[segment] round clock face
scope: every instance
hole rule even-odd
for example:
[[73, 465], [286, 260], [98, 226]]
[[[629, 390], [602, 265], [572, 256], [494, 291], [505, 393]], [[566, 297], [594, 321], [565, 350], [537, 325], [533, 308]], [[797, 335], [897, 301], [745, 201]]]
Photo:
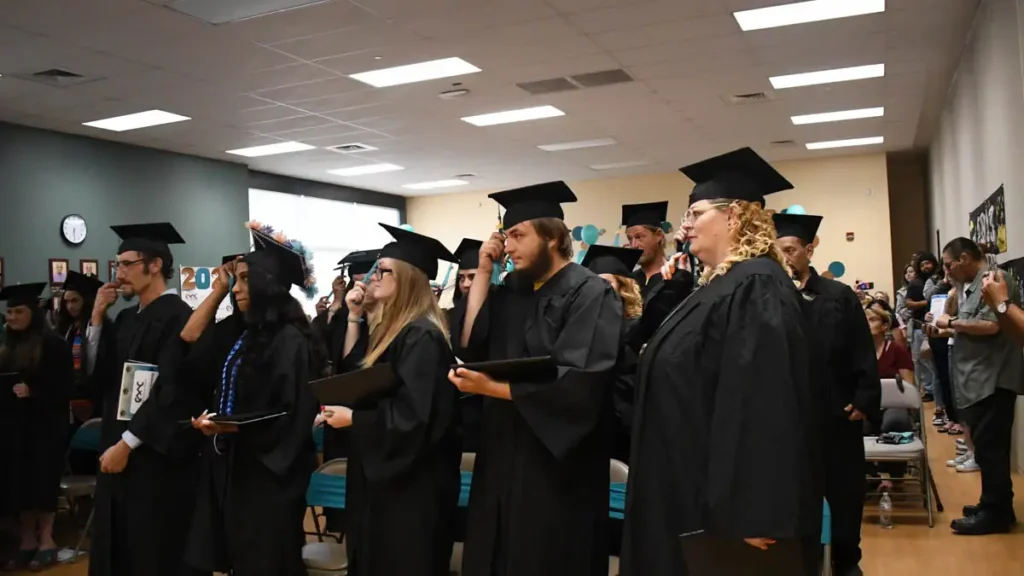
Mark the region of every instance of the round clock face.
[[87, 225], [85, 219], [78, 215], [68, 215], [62, 220], [61, 227], [61, 232], [63, 237], [68, 243], [77, 245], [85, 241], [87, 234]]

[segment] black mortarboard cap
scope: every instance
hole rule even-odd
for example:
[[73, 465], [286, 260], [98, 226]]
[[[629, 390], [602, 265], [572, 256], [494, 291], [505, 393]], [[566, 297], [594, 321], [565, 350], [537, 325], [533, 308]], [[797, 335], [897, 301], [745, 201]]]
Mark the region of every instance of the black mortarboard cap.
[[739, 200], [759, 203], [764, 207], [764, 197], [775, 192], [792, 189], [793, 185], [748, 146], [728, 153], [716, 156], [679, 169], [696, 184], [689, 198], [689, 205], [701, 200]]
[[74, 271], [68, 271], [67, 275], [63, 288], [66, 291], [73, 291], [77, 292], [85, 298], [94, 298], [99, 289], [103, 286], [103, 282], [96, 277], [87, 275]]
[[647, 226], [660, 229], [663, 222], [667, 220], [668, 205], [668, 201], [649, 203], [625, 205], [622, 206], [622, 220], [621, 224], [626, 228], [637, 226]]
[[374, 250], [363, 250], [351, 252], [338, 262], [338, 267], [334, 270], [340, 270], [347, 267], [349, 275], [367, 274], [379, 257], [380, 249]]
[[111, 226], [111, 228], [122, 240], [117, 253], [121, 254], [129, 251], [145, 252], [163, 258], [166, 264], [171, 264], [172, 256], [169, 245], [174, 244], [182, 244], [186, 243], [171, 223], [164, 222], [162, 223], [138, 224]]
[[235, 254], [222, 256], [222, 265], [224, 265], [233, 262], [239, 258], [246, 256], [246, 253], [238, 253], [240, 254]]
[[479, 266], [479, 251], [484, 242], [474, 239], [464, 238], [456, 249], [455, 254], [457, 256], [460, 270], [476, 270]]
[[490, 194], [489, 197], [493, 199], [506, 209], [503, 219], [503, 228], [507, 230], [525, 221], [543, 218], [553, 218], [564, 219], [564, 213], [560, 204], [574, 202], [578, 199], [570, 188], [562, 181], [554, 181]]
[[303, 256], [258, 230], [251, 229], [254, 246], [254, 251], [245, 255], [244, 260], [251, 266], [256, 266], [285, 286], [292, 285], [305, 289], [306, 272], [307, 268]]
[[588, 248], [581, 264], [596, 274], [611, 274], [619, 276], [629, 276], [635, 267], [643, 253], [643, 250], [602, 245], [593, 245]]
[[775, 213], [773, 218], [777, 233], [777, 238], [788, 237], [796, 237], [801, 239], [804, 243], [808, 244], [812, 243], [823, 218], [822, 216], [810, 215], [787, 214]]
[[430, 280], [434, 279], [437, 275], [437, 260], [443, 260], [454, 263], [459, 260], [437, 239], [400, 228], [381, 223], [379, 224], [392, 235], [395, 241], [384, 246], [379, 253], [380, 258], [392, 258], [411, 264], [425, 273]]
[[41, 294], [46, 287], [48, 283], [43, 282], [39, 283], [19, 284], [5, 287], [0, 291], [0, 301], [6, 301], [8, 309], [19, 306], [26, 306], [35, 310], [38, 306]]

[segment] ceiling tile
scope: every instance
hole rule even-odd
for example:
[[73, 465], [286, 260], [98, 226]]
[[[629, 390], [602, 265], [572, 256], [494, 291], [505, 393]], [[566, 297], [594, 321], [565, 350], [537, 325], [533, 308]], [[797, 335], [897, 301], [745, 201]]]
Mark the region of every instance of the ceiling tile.
[[569, 21], [574, 27], [587, 34], [595, 34], [617, 30], [643, 27], [671, 21], [680, 21], [720, 13], [721, 7], [716, 0], [690, 0], [683, 2], [679, 0], [656, 0], [652, 1], [624, 4], [600, 10], [584, 12], [570, 16]]
[[379, 22], [379, 17], [363, 9], [355, 3], [350, 3], [344, 0], [331, 0], [322, 3], [237, 22], [227, 25], [233, 35], [264, 44], [279, 43], [329, 32]]
[[255, 92], [332, 78], [337, 78], [339, 74], [321, 67], [305, 63], [297, 63], [259, 70], [245, 75], [223, 79], [218, 82], [239, 92]]
[[685, 20], [662, 23], [642, 27], [622, 29], [596, 34], [591, 37], [595, 44], [606, 50], [616, 51], [705, 37], [736, 34], [738, 29], [734, 19], [727, 15], [712, 15]]
[[283, 103], [293, 103], [311, 99], [337, 95], [359, 90], [365, 85], [349, 78], [339, 77], [323, 80], [303, 83], [285, 87], [258, 91], [251, 93], [256, 97], [268, 102]]
[[373, 21], [362, 25], [310, 36], [295, 40], [274, 44], [273, 48], [303, 60], [311, 60], [359, 52], [380, 50], [390, 46], [401, 46], [411, 44], [423, 39], [419, 35], [398, 25], [384, 21]]
[[289, 131], [300, 130], [334, 124], [334, 121], [323, 116], [315, 115], [306, 115], [297, 117], [251, 124], [245, 127], [251, 132], [261, 134], [281, 135], [286, 138], [290, 138]]

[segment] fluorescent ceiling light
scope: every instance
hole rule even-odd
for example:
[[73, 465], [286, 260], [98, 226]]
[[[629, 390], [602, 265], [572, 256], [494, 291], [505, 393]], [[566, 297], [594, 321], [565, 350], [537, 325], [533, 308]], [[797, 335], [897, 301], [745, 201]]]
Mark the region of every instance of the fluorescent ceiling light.
[[793, 25], [884, 12], [885, 8], [885, 0], [814, 0], [735, 12], [733, 14], [742, 31], [748, 31]]
[[615, 138], [606, 138], [549, 144], [537, 146], [542, 150], [552, 152], [571, 150], [595, 147], [609, 146], [617, 144]]
[[562, 116], [566, 113], [552, 106], [541, 106], [529, 108], [498, 112], [460, 118], [462, 120], [476, 126], [487, 126], [518, 122]]
[[338, 169], [328, 171], [328, 173], [341, 176], [354, 176], [374, 174], [401, 170], [405, 169], [401, 166], [389, 163], [380, 163], [376, 164], [371, 164]]
[[299, 142], [291, 141], [278, 143], [226, 151], [226, 153], [248, 157], [257, 157], [288, 153], [296, 152], [314, 149], [315, 146]]
[[449, 187], [460, 186], [468, 184], [467, 181], [456, 179], [450, 179], [446, 180], [423, 182], [403, 185], [404, 188], [415, 190], [426, 190]]
[[159, 110], [151, 110], [142, 112], [121, 116], [83, 123], [83, 125], [116, 132], [120, 132], [160, 125], [191, 120], [191, 118]]
[[653, 162], [646, 160], [637, 160], [633, 161], [628, 161], [613, 163], [591, 165], [590, 168], [597, 171], [645, 166], [653, 164]]
[[385, 87], [451, 77], [480, 72], [479, 68], [457, 57], [449, 58], [353, 74], [349, 77], [375, 87]]
[[814, 85], [881, 77], [885, 76], [885, 64], [880, 64], [844, 68], [779, 76], [768, 78], [774, 89], [780, 89]]
[[834, 148], [882, 144], [884, 141], [884, 137], [883, 136], [872, 137], [852, 139], [843, 140], [827, 141], [807, 143], [805, 147], [809, 150], [817, 150]]
[[794, 125], [799, 125], [834, 122], [858, 119], [881, 117], [884, 116], [884, 107], [869, 108], [841, 111], [822, 113], [792, 116], [791, 120]]

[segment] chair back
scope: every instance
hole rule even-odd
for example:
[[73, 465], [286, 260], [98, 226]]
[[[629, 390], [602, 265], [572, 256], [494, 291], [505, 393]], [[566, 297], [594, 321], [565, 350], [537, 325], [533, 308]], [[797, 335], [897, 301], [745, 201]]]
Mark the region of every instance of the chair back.
[[472, 473], [475, 465], [475, 461], [476, 453], [463, 453], [462, 455], [460, 468], [462, 472], [467, 472]]
[[83, 423], [75, 432], [70, 441], [69, 449], [98, 452], [100, 447], [101, 427], [103, 421], [99, 418], [93, 418]]
[[321, 465], [315, 472], [318, 473], [335, 476], [347, 476], [347, 458], [336, 458], [328, 461]]
[[324, 426], [321, 422], [321, 424], [317, 425], [312, 428], [312, 434], [317, 453], [323, 453], [324, 447]]
[[308, 506], [319, 506], [325, 508], [345, 509], [347, 486], [347, 459], [340, 458], [331, 460], [323, 464], [312, 475], [307, 489], [306, 500]]
[[629, 470], [628, 466], [624, 463], [614, 459], [610, 459], [610, 483], [627, 483]]
[[881, 407], [883, 410], [893, 408], [899, 409], [922, 410], [922, 400], [918, 390], [913, 384], [903, 382], [899, 382], [895, 379], [881, 379]]

